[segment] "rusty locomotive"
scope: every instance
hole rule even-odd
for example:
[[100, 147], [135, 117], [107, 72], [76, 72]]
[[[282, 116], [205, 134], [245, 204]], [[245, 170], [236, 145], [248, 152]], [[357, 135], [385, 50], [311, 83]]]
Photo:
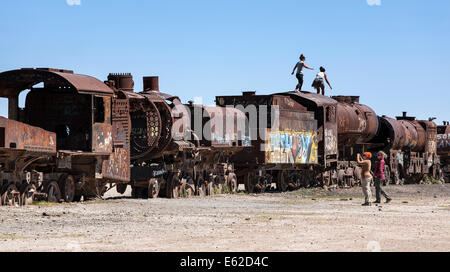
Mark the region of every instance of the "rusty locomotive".
[[[340, 96], [328, 97], [307, 92], [291, 92], [268, 95], [256, 95], [252, 92], [246, 92], [239, 96], [217, 96], [216, 101], [218, 106], [235, 105], [242, 105], [246, 112], [253, 107], [265, 106], [278, 108], [278, 123], [272, 122], [267, 129], [260, 130], [260, 126], [268, 121], [265, 115], [258, 115], [258, 126], [249, 129], [260, 136], [251, 141], [251, 147], [245, 147], [232, 158], [238, 179], [244, 184], [248, 192], [260, 192], [272, 187], [273, 181], [280, 192], [301, 187], [318, 186], [330, 186], [351, 187], [361, 182], [361, 170], [356, 161], [356, 153], [384, 151], [388, 155], [386, 169], [387, 183], [420, 182], [427, 175], [441, 180], [441, 167], [436, 147], [437, 135], [437, 127], [433, 121], [420, 120], [404, 115], [395, 119], [377, 115], [370, 107], [359, 103], [359, 96]], [[273, 115], [272, 111], [268, 110], [269, 115]]]
[[[99, 197], [114, 186], [119, 193], [124, 193], [127, 186], [131, 186], [133, 196], [146, 198], [160, 196], [177, 197], [181, 194], [212, 194], [226, 186], [230, 191], [237, 191], [237, 179], [229, 159], [232, 154], [239, 150], [241, 142], [233, 132], [220, 130], [213, 126], [204, 127], [203, 133], [211, 135], [205, 140], [197, 139], [195, 133], [189, 129], [191, 120], [190, 112], [200, 112], [204, 120], [234, 115], [234, 123], [245, 117], [239, 111], [191, 104], [183, 105], [178, 97], [159, 92], [158, 77], [144, 77], [145, 92], [134, 93], [134, 82], [130, 74], [110, 74], [107, 81], [103, 82], [90, 76], [75, 74], [69, 70], [43, 68], [33, 69], [28, 68], [0, 73], [0, 97], [8, 98], [8, 118], [0, 118], [0, 193], [3, 205], [27, 205], [37, 198], [55, 202], [62, 200], [68, 202]], [[28, 89], [24, 108], [19, 108], [19, 93]], [[220, 140], [226, 137], [219, 133], [227, 133], [227, 141]]]
[[[253, 92], [246, 92], [239, 96], [216, 96], [216, 106], [207, 107], [190, 102], [183, 104], [178, 97], [160, 92], [158, 77], [143, 77], [143, 92], [135, 93], [132, 74], [110, 74], [105, 82], [89, 76], [76, 74], [68, 70], [40, 68], [15, 70], [0, 73], [0, 97], [8, 98], [8, 118], [0, 118], [0, 189], [1, 203], [7, 205], [26, 205], [37, 199], [70, 202], [99, 197], [113, 187], [121, 194], [131, 185], [132, 196], [139, 198], [151, 198], [161, 196], [175, 198], [181, 195], [211, 195], [219, 191], [235, 192], [241, 182], [248, 192], [262, 192], [276, 184], [277, 189], [283, 191], [304, 186], [353, 186], [361, 180], [361, 170], [355, 162], [357, 152], [384, 150], [389, 156], [386, 170], [393, 183], [413, 179], [417, 181], [425, 174], [436, 176], [442, 173], [437, 152], [438, 128], [432, 121], [418, 121], [405, 115], [396, 120], [384, 116], [380, 117], [369, 107], [359, 103], [359, 97], [345, 96], [328, 97], [306, 92], [292, 92], [258, 95]], [[24, 108], [19, 108], [19, 93], [28, 89]]]

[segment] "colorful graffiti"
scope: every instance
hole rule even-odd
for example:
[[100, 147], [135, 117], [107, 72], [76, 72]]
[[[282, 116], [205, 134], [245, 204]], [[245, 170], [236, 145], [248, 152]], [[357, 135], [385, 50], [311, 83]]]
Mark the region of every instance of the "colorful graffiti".
[[335, 154], [338, 152], [336, 135], [332, 129], [325, 129], [325, 146], [326, 154]]
[[450, 134], [438, 134], [437, 137], [437, 149], [440, 151], [444, 151], [444, 149], [450, 149]]
[[270, 132], [268, 138], [268, 143], [266, 147], [266, 163], [284, 163], [307, 164], [318, 164], [318, 148], [317, 133], [314, 131], [300, 132], [284, 131]]

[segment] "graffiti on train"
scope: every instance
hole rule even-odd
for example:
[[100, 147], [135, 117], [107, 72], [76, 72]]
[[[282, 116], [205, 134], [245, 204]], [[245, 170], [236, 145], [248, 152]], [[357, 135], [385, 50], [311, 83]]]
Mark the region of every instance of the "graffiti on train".
[[450, 133], [448, 134], [438, 134], [437, 137], [437, 148], [438, 150], [442, 150], [447, 149], [445, 150], [450, 150]]
[[301, 132], [285, 131], [270, 132], [268, 138], [268, 143], [266, 151], [266, 157], [267, 163], [284, 163], [307, 164], [318, 164], [318, 148], [317, 133], [314, 131]]

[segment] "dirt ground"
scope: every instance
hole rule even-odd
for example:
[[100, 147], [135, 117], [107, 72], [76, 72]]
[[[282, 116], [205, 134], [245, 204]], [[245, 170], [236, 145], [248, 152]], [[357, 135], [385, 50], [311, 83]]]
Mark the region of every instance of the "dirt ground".
[[126, 196], [119, 198], [113, 193], [108, 195], [108, 199], [71, 204], [41, 204], [24, 207], [0, 207], [0, 251], [281, 251], [450, 251], [450, 185], [437, 185], [387, 186], [386, 190], [394, 199], [393, 203], [362, 208], [362, 192], [357, 188], [326, 191], [322, 189], [307, 189], [286, 193], [269, 193], [258, 195], [246, 195], [242, 193], [233, 195], [221, 195], [207, 198], [134, 200]]

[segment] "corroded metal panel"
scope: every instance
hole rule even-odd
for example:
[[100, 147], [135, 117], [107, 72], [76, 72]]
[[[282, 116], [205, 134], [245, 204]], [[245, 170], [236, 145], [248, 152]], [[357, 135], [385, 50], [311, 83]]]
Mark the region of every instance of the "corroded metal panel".
[[[211, 135], [203, 135], [211, 141], [211, 146], [239, 146], [239, 141], [243, 140], [242, 136], [246, 135], [245, 134], [245, 123], [246, 115], [241, 111], [233, 108], [221, 107], [210, 107], [204, 106], [203, 109], [209, 120], [204, 124], [206, 128], [204, 132]], [[239, 124], [243, 124], [242, 128]]]
[[375, 137], [379, 126], [377, 115], [370, 107], [359, 103], [359, 97], [349, 96], [338, 96], [333, 98], [340, 102], [337, 105], [337, 114], [338, 134], [339, 144], [352, 145], [362, 143], [366, 143]]
[[129, 103], [128, 99], [114, 99], [112, 102], [112, 129], [113, 151], [110, 156], [109, 159], [103, 162], [103, 170], [102, 168], [103, 177], [108, 179], [124, 181], [126, 182], [130, 180], [130, 129], [131, 123], [129, 113]]
[[110, 153], [114, 150], [113, 149], [112, 126], [109, 124], [100, 123], [96, 123], [93, 125], [92, 132], [92, 151], [95, 152], [105, 152]]
[[0, 147], [10, 148], [36, 152], [47, 152], [56, 153], [56, 134], [37, 127], [32, 126], [19, 122], [0, 117], [0, 128], [2, 128], [1, 133], [1, 137], [3, 141], [0, 145]]
[[114, 180], [124, 181], [126, 182], [130, 180], [130, 156], [128, 148], [114, 148], [114, 150], [110, 155], [108, 160], [103, 161], [102, 171], [103, 175], [103, 178]]
[[101, 81], [92, 77], [84, 75], [75, 74], [71, 71], [58, 69], [42, 68], [37, 69], [25, 69], [9, 71], [0, 73], [0, 97], [4, 97], [15, 96], [23, 90], [27, 89], [39, 83], [44, 82], [45, 88], [72, 88], [76, 90], [80, 93], [93, 94], [113, 95], [113, 90]]

